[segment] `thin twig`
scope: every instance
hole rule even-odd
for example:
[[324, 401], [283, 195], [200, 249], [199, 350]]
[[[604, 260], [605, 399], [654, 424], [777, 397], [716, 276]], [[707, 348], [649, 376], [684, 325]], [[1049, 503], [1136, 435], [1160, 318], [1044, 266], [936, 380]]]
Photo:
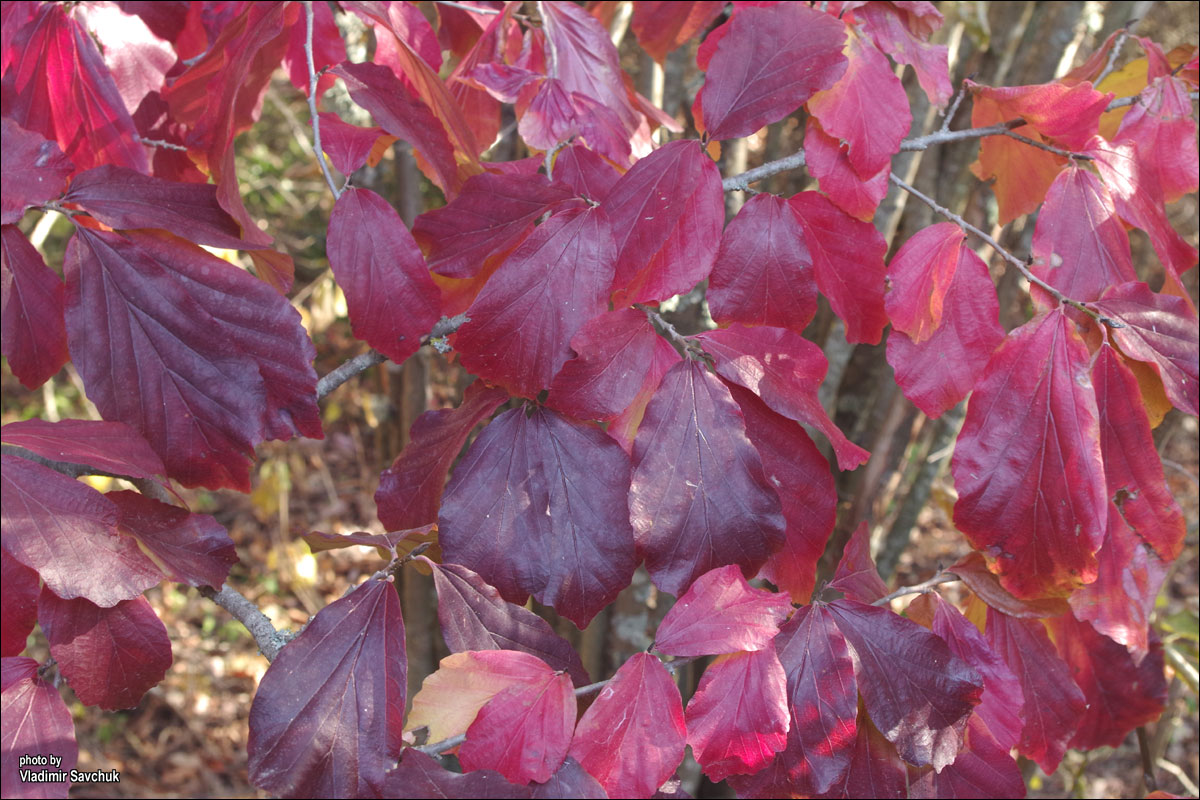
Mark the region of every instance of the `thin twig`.
[[742, 191], [747, 189], [750, 184], [767, 178], [779, 173], [806, 165], [805, 153], [801, 150], [794, 154], [759, 166], [737, 175], [726, 178], [722, 181], [722, 187], [724, 191]]
[[451, 0], [433, 0], [436, 4], [471, 12], [487, 15], [496, 15], [502, 13], [500, 10], [484, 7], [477, 7], [458, 2]]
[[270, 619], [251, 601], [225, 583], [219, 592], [209, 587], [200, 587], [200, 593], [225, 609], [251, 633], [267, 661], [273, 661], [278, 653], [290, 639], [286, 634], [276, 629]]
[[305, 0], [304, 4], [306, 19], [305, 53], [309, 79], [308, 103], [313, 131], [313, 150], [329, 188], [336, 199], [340, 198], [341, 192], [334, 181], [322, 148], [318, 113], [317, 108], [317, 93], [318, 79], [315, 67], [313, 51], [314, 12], [312, 0]]
[[1074, 159], [1085, 160], [1094, 160], [1093, 156], [1066, 150], [1036, 140], [1016, 133], [1010, 130], [1004, 132], [1004, 135], [1033, 147], [1040, 149], [1062, 156]]
[[545, 152], [544, 159], [544, 165], [545, 175], [548, 180], [552, 179], [552, 171], [555, 158], [558, 152], [559, 152], [570, 143], [570, 138], [557, 143], [549, 150]]
[[1159, 758], [1155, 764], [1174, 776], [1183, 785], [1188, 796], [1195, 796], [1200, 795], [1200, 788], [1187, 774], [1182, 768], [1174, 763], [1163, 758]]
[[963, 82], [950, 105], [943, 114], [943, 122], [938, 131], [944, 133], [949, 132], [949, 127], [963, 100], [967, 93], [967, 86], [965, 81]]
[[1092, 83], [1095, 86], [1102, 82], [1114, 70], [1116, 61], [1128, 37], [1133, 26], [1136, 24], [1137, 20], [1131, 20], [1124, 29], [1122, 29], [1111, 50], [1105, 66], [1102, 71]]
[[187, 152], [188, 148], [186, 146], [173, 143], [162, 140], [144, 138], [134, 133], [133, 139], [141, 144], [152, 147]]
[[894, 599], [911, 594], [918, 594], [927, 592], [935, 586], [961, 580], [958, 575], [947, 570], [942, 570], [931, 578], [921, 583], [909, 586], [901, 587], [890, 593], [872, 602], [871, 605], [878, 606], [884, 606], [888, 604]]
[[655, 309], [640, 303], [633, 303], [634, 307], [645, 313], [652, 325], [666, 337], [672, 343], [682, 356], [690, 359], [703, 361], [708, 356], [699, 346], [697, 341], [682, 334]]
[[1175, 461], [1164, 457], [1161, 460], [1163, 465], [1174, 469], [1189, 478], [1193, 484], [1200, 486], [1200, 478], [1185, 466]]
[[900, 147], [900, 152], [911, 151], [923, 151], [932, 145], [996, 135], [1004, 135], [1009, 131], [1026, 124], [1023, 118], [1016, 118], [1002, 123], [982, 127], [963, 129], [952, 131], [948, 130], [936, 132], [902, 141]]

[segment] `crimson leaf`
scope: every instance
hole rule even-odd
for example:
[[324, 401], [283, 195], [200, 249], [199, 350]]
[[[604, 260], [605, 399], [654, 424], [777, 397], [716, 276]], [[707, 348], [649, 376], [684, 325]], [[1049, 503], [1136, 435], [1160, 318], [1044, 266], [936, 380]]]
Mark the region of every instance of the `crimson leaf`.
[[761, 650], [768, 647], [792, 608], [787, 597], [751, 587], [735, 565], [712, 570], [697, 578], [666, 614], [656, 633], [655, 650], [675, 656], [695, 656]]
[[531, 793], [526, 787], [513, 785], [498, 773], [490, 770], [481, 770], [463, 774], [452, 772], [440, 766], [433, 757], [412, 748], [406, 748], [398, 766], [387, 773], [380, 792], [382, 796], [412, 798], [416, 800], [442, 800], [453, 797], [471, 797], [483, 800], [499, 800], [529, 798]]
[[163, 503], [135, 492], [122, 491], [107, 493], [106, 498], [117, 505], [118, 513], [118, 528], [138, 542], [171, 579], [194, 586], [208, 586], [219, 590], [226, 580], [230, 568], [238, 559], [234, 545], [224, 527], [209, 515], [190, 513], [184, 509]]
[[5, 722], [0, 740], [0, 793], [7, 797], [38, 798], [65, 798], [71, 784], [70, 780], [39, 783], [22, 780], [20, 772], [28, 770], [42, 772], [38, 767], [21, 766], [20, 760], [24, 755], [37, 754], [56, 759], [53, 770], [69, 774], [77, 763], [78, 751], [71, 715], [58, 690], [38, 675], [38, 664], [34, 659], [22, 657], [12, 658], [0, 658], [0, 712]]
[[65, 187], [67, 178], [74, 168], [55, 142], [47, 139], [37, 133], [25, 130], [6, 115], [0, 122], [2, 133], [3, 158], [0, 164], [0, 223], [5, 225], [16, 224], [26, 209], [57, 197]]
[[14, 374], [26, 388], [35, 388], [53, 376], [68, 359], [67, 334], [64, 322], [64, 290], [62, 281], [45, 263], [41, 256], [14, 224], [0, 227], [0, 274], [2, 281], [2, 338], [0, 346]]
[[124, 423], [74, 419], [61, 420], [53, 423], [38, 419], [30, 419], [7, 424], [0, 429], [0, 437], [6, 443], [22, 447], [48, 459], [85, 465], [96, 470], [113, 472], [117, 474], [160, 481], [166, 470], [160, 458], [134, 429]]
[[37, 603], [40, 587], [39, 573], [21, 563], [5, 549], [0, 548], [0, 566], [2, 570], [4, 591], [0, 598], [0, 617], [3, 621], [0, 643], [0, 657], [16, 656], [25, 650], [27, 638], [37, 621]]

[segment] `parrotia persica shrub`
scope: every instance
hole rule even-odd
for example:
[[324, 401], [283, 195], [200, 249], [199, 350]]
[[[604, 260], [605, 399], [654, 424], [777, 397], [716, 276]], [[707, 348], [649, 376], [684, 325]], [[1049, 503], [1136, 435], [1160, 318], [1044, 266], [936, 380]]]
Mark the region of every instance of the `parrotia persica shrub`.
[[[1168, 405], [1197, 415], [1197, 313], [1179, 282], [1198, 254], [1168, 223], [1163, 205], [1197, 189], [1196, 56], [1129, 36], [1142, 59], [1117, 94], [1102, 89], [1118, 34], [1062, 80], [1026, 86], [963, 85], [972, 127], [908, 138], [912, 117], [893, 62], [910, 65], [933, 105], [952, 102], [946, 47], [927, 42], [943, 18], [926, 2], [636, 2], [631, 30], [655, 60], [695, 37], [704, 78], [691, 110], [700, 139], [673, 138], [679, 125], [631, 88], [605, 26], [583, 6], [563, 2], [412, 5], [400, 3], [4, 3], [3, 8], [3, 356], [25, 387], [38, 387], [71, 359], [103, 421], [30, 419], [3, 427], [3, 795], [65, 797], [70, 781], [29, 782], [28, 770], [69, 771], [77, 760], [71, 716], [47, 672], [55, 669], [85, 705], [132, 707], [172, 663], [167, 631], [141, 593], [165, 579], [203, 588], [248, 625], [271, 660], [249, 713], [250, 780], [277, 796], [643, 797], [672, 794], [687, 745], [707, 776], [747, 796], [1020, 796], [1025, 790], [1014, 752], [1054, 772], [1066, 749], [1114, 745], [1164, 708], [1164, 652], [1147, 623], [1167, 566], [1180, 552], [1186, 528], [1150, 436]], [[326, 249], [356, 336], [397, 363], [428, 341], [451, 350], [475, 379], [458, 408], [425, 413], [375, 495], [386, 535], [309, 535], [313, 549], [365, 545], [386, 554], [377, 574], [326, 607], [286, 646], [225, 580], [237, 555], [223, 526], [183, 505], [175, 486], [248, 491], [255, 446], [265, 440], [323, 436], [317, 401], [367, 362], [317, 380], [314, 347], [288, 299], [293, 263], [251, 219], [239, 194], [233, 138], [253, 126], [269, 76], [282, 67], [316, 105], [339, 80], [378, 128], [316, 114], [311, 131], [334, 169], [349, 176], [400, 138], [447, 202], [406, 227], [384, 197], [324, 174], [335, 197]], [[878, 343], [888, 323], [887, 358], [903, 393], [931, 418], [970, 398], [953, 457], [954, 521], [975, 552], [933, 580], [965, 583], [962, 610], [931, 591], [895, 614], [860, 527], [829, 586], [814, 595], [816, 564], [836, 521], [832, 470], [801, 423], [831, 443], [838, 470], [854, 470], [870, 456], [835, 427], [816, 397], [828, 365], [821, 349], [801, 336], [821, 293], [855, 343]], [[1037, 211], [1029, 257], [1014, 255], [889, 171], [896, 153], [978, 138], [977, 177], [993, 182], [1000, 224]], [[589, 676], [570, 645], [523, 605], [531, 596], [582, 628], [612, 601], [643, 563], [657, 589], [677, 597], [652, 646], [609, 676]], [[405, 632], [394, 572], [432, 569], [448, 656], [406, 710]], [[746, 136], [804, 108], [805, 151], [724, 183], [712, 158], [721, 141]], [[870, 219], [892, 183], [946, 218], [906, 239], [892, 257]], [[969, 236], [980, 236], [1030, 282], [1032, 316], [1011, 331], [999, 325], [997, 291]], [[67, 215], [74, 228], [61, 265], [48, 266], [15, 224], [31, 209]], [[723, 195], [770, 173], [804, 166], [820, 187], [789, 198], [755, 193], [727, 225]], [[658, 304], [704, 282], [715, 328], [684, 337], [659, 317]], [[533, 157], [502, 164], [484, 160], [507, 104]], [[1166, 275], [1160, 292], [1137, 280], [1126, 228], [1145, 231]], [[374, 32], [373, 62], [348, 61], [334, 13], [354, 16]], [[678, 663], [715, 655], [686, 707], [671, 674]], [[91, 472], [129, 477], [142, 490], [101, 493], [75, 478]], [[47, 638], [53, 666], [20, 655], [36, 622]], [[247, 251], [253, 273], [210, 254], [201, 245]], [[24, 755], [54, 756], [50, 768], [21, 765]], [[461, 775], [438, 758], [456, 747]]]

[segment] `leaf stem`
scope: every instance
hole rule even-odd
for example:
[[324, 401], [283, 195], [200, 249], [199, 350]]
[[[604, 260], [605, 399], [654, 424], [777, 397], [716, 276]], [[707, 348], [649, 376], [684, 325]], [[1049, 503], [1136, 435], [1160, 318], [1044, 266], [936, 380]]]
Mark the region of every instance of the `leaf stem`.
[[314, 12], [312, 0], [305, 0], [304, 5], [306, 20], [305, 54], [309, 80], [308, 103], [313, 131], [313, 150], [320, 166], [325, 179], [336, 200], [340, 198], [341, 192], [333, 180], [321, 143], [320, 127], [317, 106], [317, 91], [318, 79], [315, 67], [313, 51]]

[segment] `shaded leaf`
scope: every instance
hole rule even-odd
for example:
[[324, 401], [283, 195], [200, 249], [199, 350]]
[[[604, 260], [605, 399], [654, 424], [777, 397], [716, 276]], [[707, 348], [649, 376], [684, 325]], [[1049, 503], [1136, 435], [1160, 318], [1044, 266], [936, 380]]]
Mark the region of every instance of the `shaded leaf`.
[[135, 707], [146, 692], [162, 680], [172, 662], [171, 644], [165, 627], [144, 596], [123, 601], [110, 608], [102, 608], [83, 598], [62, 600], [48, 588], [43, 588], [38, 603], [38, 620], [49, 644], [51, 655], [81, 702], [110, 710]]
[[752, 196], [725, 229], [713, 268], [706, 297], [714, 320], [722, 324], [737, 322], [749, 325], [770, 325], [802, 332], [816, 312], [816, 283], [802, 228], [783, 198], [766, 193]]
[[434, 800], [453, 797], [494, 798], [498, 800], [509, 798], [527, 798], [531, 795], [528, 788], [511, 784], [499, 773], [489, 770], [476, 771], [465, 774], [452, 772], [442, 767], [433, 757], [412, 748], [406, 748], [398, 766], [387, 773], [381, 789], [381, 794], [387, 796]]
[[395, 584], [371, 579], [346, 596], [322, 608], [299, 635], [282, 649], [263, 676], [250, 711], [248, 749], [250, 779], [261, 789], [283, 795], [325, 796], [330, 797], [371, 795], [381, 792], [385, 777], [401, 750], [407, 667], [404, 625]]
[[423, 256], [399, 215], [385, 200], [370, 190], [349, 188], [337, 200], [330, 216], [327, 244], [329, 262], [338, 283], [344, 291], [354, 334], [397, 363], [402, 363], [419, 349], [422, 336], [429, 332], [440, 316], [440, 295], [428, 273]]
[[55, 374], [68, 359], [67, 336], [64, 320], [64, 287], [58, 275], [47, 267], [40, 254], [28, 241], [15, 225], [4, 225], [0, 230], [0, 274], [2, 278], [2, 352], [14, 374], [27, 389], [37, 388]]
[[888, 589], [879, 574], [870, 550], [870, 529], [864, 520], [853, 533], [846, 545], [829, 588], [842, 592], [848, 597], [861, 603], [870, 604], [888, 594]]
[[5, 225], [15, 224], [28, 208], [58, 197], [66, 186], [66, 181], [75, 167], [63, 154], [56, 143], [35, 132], [25, 130], [6, 115], [0, 122], [2, 132], [3, 154], [0, 169], [0, 184], [2, 188], [0, 206], [0, 222]]
[[377, 534], [361, 531], [345, 534], [331, 534], [318, 531], [305, 532], [299, 535], [314, 553], [355, 546], [367, 546], [375, 548], [381, 558], [390, 559], [407, 555], [421, 544], [429, 546], [423, 552], [431, 554], [433, 558], [440, 558], [440, 549], [437, 542], [437, 524], [430, 524], [416, 528]]
[[592, 682], [579, 656], [566, 640], [556, 634], [544, 619], [524, 607], [505, 601], [496, 590], [470, 569], [456, 564], [436, 564], [427, 561], [432, 570], [438, 594], [438, 616], [443, 636], [451, 652], [495, 649], [520, 651], [536, 656], [555, 670], [568, 672], [577, 687]]
[[508, 399], [507, 393], [499, 389], [488, 387], [480, 380], [468, 387], [458, 408], [429, 411], [422, 414], [412, 426], [409, 443], [391, 466], [382, 473], [375, 497], [379, 517], [386, 527], [395, 530], [415, 527], [436, 522], [448, 471], [475, 426], [492, 414], [499, 405]]
[[831, 87], [847, 70], [847, 60], [842, 51], [846, 38], [846, 27], [833, 17], [804, 5], [785, 3], [764, 8], [742, 7], [730, 20], [705, 69], [705, 82], [696, 98], [693, 113], [711, 139], [721, 140], [748, 136], [765, 125], [783, 118], [810, 99], [816, 92]]
[[394, 143], [396, 139], [379, 127], [362, 127], [350, 124], [342, 120], [338, 115], [331, 112], [320, 112], [319, 117], [322, 139], [322, 148], [336, 169], [347, 177], [368, 163], [372, 166], [378, 165], [382, 155], [380, 145]]
[[860, 709], [850, 766], [821, 798], [903, 798], [907, 796], [906, 766], [897, 753], [897, 748], [881, 733], [866, 713]]
[[225, 582], [231, 566], [238, 561], [235, 546], [225, 528], [209, 515], [191, 513], [180, 507], [166, 504], [135, 492], [119, 491], [106, 494], [105, 498], [117, 505], [118, 512], [117, 529], [136, 540], [167, 576], [174, 580], [197, 587], [206, 586], [219, 590]]
[[658, 659], [646, 653], [636, 653], [620, 667], [579, 721], [569, 754], [600, 783], [610, 797], [647, 797], [674, 773], [684, 755], [686, 732], [682, 703], [678, 690], [666, 669]]
[[751, 587], [735, 565], [712, 570], [699, 577], [668, 611], [659, 626], [655, 640], [655, 649], [666, 654], [683, 657], [761, 650], [769, 647], [781, 624], [792, 610], [788, 597]]
[[553, 776], [547, 781], [532, 787], [532, 797], [547, 800], [560, 800], [564, 798], [578, 798], [582, 800], [606, 800], [608, 796], [601, 785], [574, 759], [568, 756]]
[[478, 437], [451, 478], [440, 513], [440, 540], [447, 560], [474, 569], [508, 600], [523, 602], [530, 593], [582, 628], [630, 582], [636, 562], [624, 499], [629, 487], [629, 462], [625, 452], [599, 429], [539, 407], [528, 416], [520, 407], [498, 416]]
[[[569, 186], [580, 196], [597, 203], [603, 202], [622, 174], [615, 165], [580, 142], [575, 142], [559, 152], [555, 158], [553, 174], [556, 182], [561, 182]], [[636, 18], [639, 6], [635, 6], [634, 13]]]
[[5, 549], [0, 549], [4, 592], [0, 597], [0, 617], [3, 621], [0, 655], [5, 658], [18, 655], [25, 650], [27, 638], [37, 622], [37, 601], [40, 589], [40, 580], [37, 572], [21, 563]]
[[84, 465], [94, 469], [134, 477], [161, 481], [167, 470], [159, 457], [133, 428], [123, 423], [76, 419], [66, 419], [54, 422], [33, 418], [7, 424], [0, 429], [0, 438], [6, 443], [22, 447], [48, 459]]
[[635, 4], [630, 25], [642, 48], [660, 64], [664, 63], [668, 54], [708, 27], [723, 10], [723, 3], [700, 0], [696, 2], [656, 2], [652, 0]]
[[980, 717], [972, 717], [968, 724], [963, 747], [955, 761], [939, 773], [927, 768], [915, 780], [910, 769], [909, 798], [971, 798], [992, 797], [1021, 798], [1026, 794], [1025, 781], [1020, 768], [1010, 754], [1010, 748], [998, 744]]
[[33, 783], [22, 780], [19, 772], [32, 769], [39, 772], [50, 767], [22, 767], [19, 762], [22, 755], [37, 754], [58, 760], [54, 770], [70, 774], [77, 762], [78, 753], [72, 717], [58, 690], [37, 674], [38, 664], [33, 658], [5, 658], [0, 661], [0, 709], [4, 722], [0, 743], [0, 791], [4, 796], [16, 798], [67, 798], [71, 781], [52, 781]]
[[690, 360], [671, 367], [648, 405], [634, 445], [632, 483], [629, 493], [629, 513], [638, 547], [656, 587], [676, 595], [682, 594], [695, 579], [714, 568], [733, 563], [752, 575], [783, 541], [785, 524], [777, 495], [767, 481], [759, 455], [745, 435], [741, 413], [724, 384], [697, 362]]
[[492, 383], [502, 385], [513, 394], [532, 398], [546, 388], [570, 355], [570, 341], [587, 320], [607, 311], [607, 290], [612, 281], [615, 256], [612, 229], [603, 208], [563, 211], [542, 224], [515, 250], [481, 291], [467, 312], [470, 319], [459, 328], [453, 340], [465, 367]]
[[1063, 595], [1096, 578], [1094, 553], [1101, 546], [1107, 513], [1096, 401], [1088, 374], [1089, 354], [1068, 316], [1057, 310], [1038, 317], [1010, 333], [990, 361], [972, 397], [950, 466], [959, 495], [954, 511], [954, 522], [975, 548], [985, 551], [1006, 589], [1021, 598]]

